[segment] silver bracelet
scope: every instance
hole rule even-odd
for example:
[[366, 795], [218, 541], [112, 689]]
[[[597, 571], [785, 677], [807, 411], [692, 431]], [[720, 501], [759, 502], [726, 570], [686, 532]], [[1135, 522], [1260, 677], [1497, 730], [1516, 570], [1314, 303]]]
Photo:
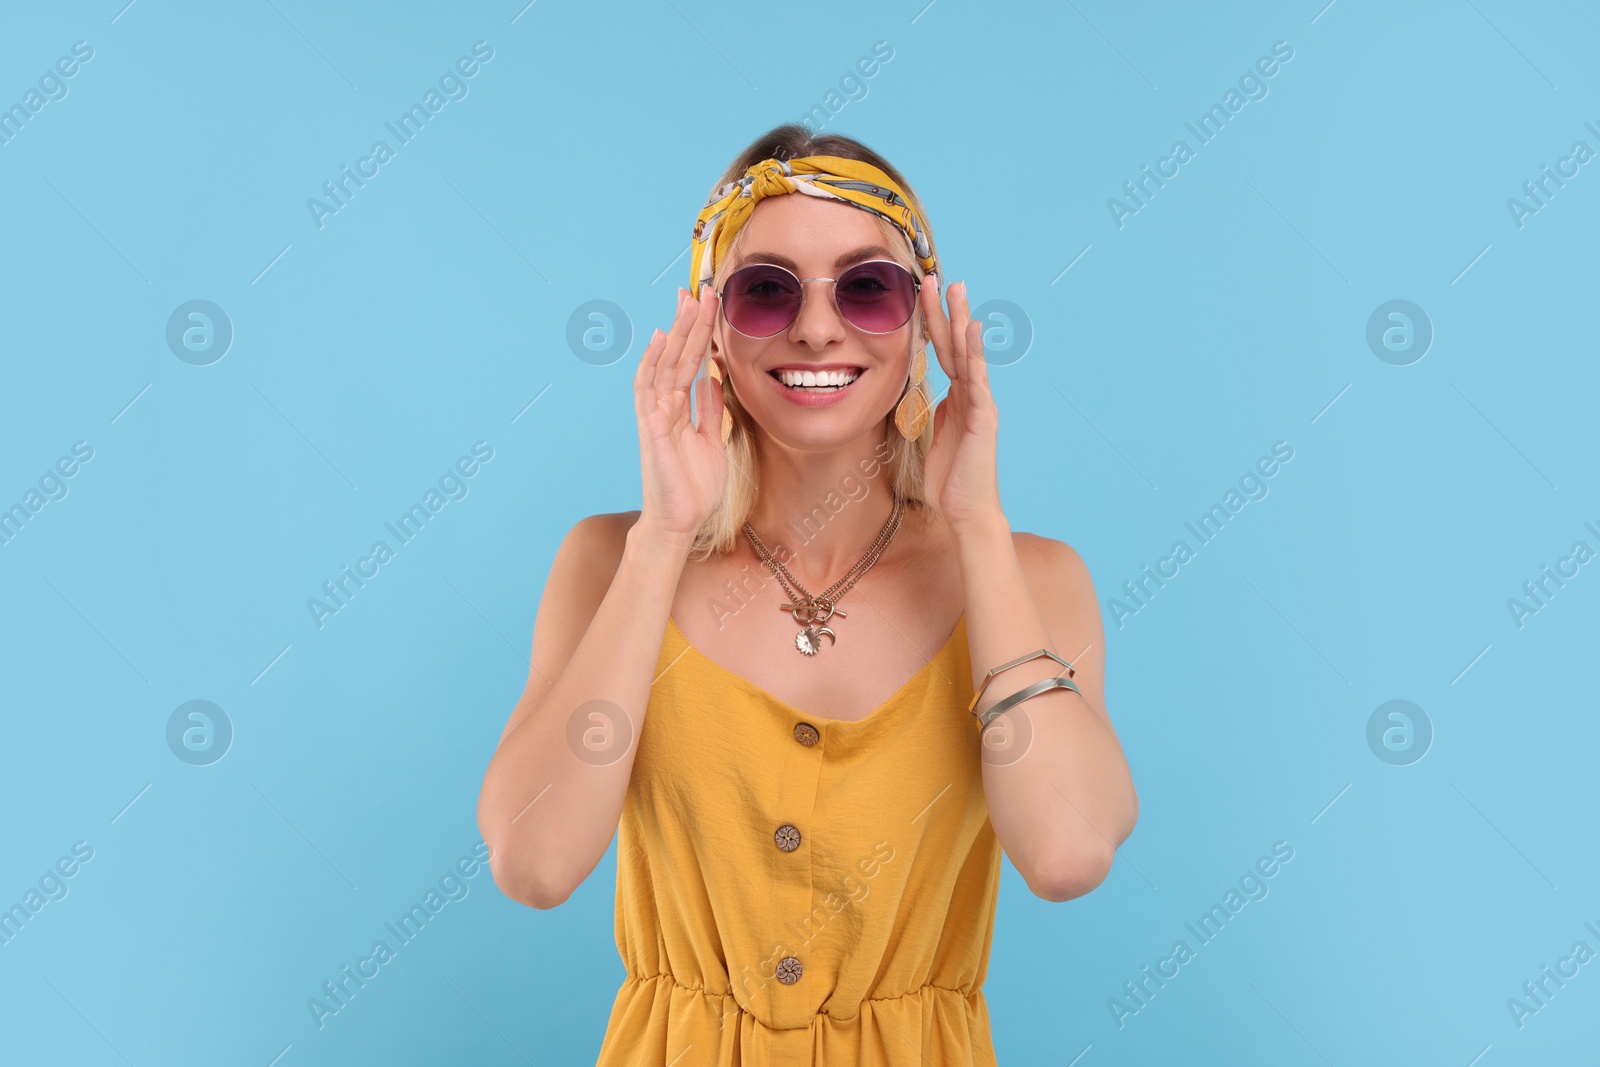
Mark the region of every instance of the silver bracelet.
[[998, 715], [1027, 699], [1053, 689], [1060, 688], [1069, 689], [1082, 695], [1081, 691], [1067, 676], [1056, 676], [1036, 682], [1002, 699], [977, 716], [980, 724], [980, 732]]
[[1075, 674], [1075, 669], [1072, 664], [1046, 649], [1041, 648], [1035, 651], [1025, 654], [989, 670], [969, 703], [968, 712], [972, 714], [987, 687], [996, 675], [1006, 670], [1039, 657], [1048, 657], [1064, 667], [1068, 678]]

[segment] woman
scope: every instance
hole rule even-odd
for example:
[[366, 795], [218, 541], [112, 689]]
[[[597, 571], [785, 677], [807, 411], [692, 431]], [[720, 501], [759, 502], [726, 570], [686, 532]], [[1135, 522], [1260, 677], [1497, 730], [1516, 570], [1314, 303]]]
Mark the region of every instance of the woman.
[[[582, 519], [559, 546], [535, 621], [531, 676], [486, 773], [478, 816], [501, 890], [534, 908], [555, 908], [588, 876], [619, 832], [616, 936], [627, 974], [614, 1003], [598, 1064], [994, 1065], [983, 991], [1003, 849], [1035, 895], [1061, 902], [1097, 887], [1138, 816], [1132, 779], [1103, 704], [1104, 647], [1095, 592], [1082, 559], [1064, 542], [1010, 530], [996, 488], [997, 415], [964, 283], [949, 286], [949, 317], [941, 304], [933, 240], [919, 201], [898, 171], [858, 141], [789, 125], [758, 138], [730, 167], [695, 225], [690, 282], [670, 331], [652, 333], [635, 380], [643, 488], [641, 510]], [[928, 341], [952, 386], [934, 410], [925, 376]], [[1053, 462], [1018, 478], [1026, 490], [1059, 493]]]

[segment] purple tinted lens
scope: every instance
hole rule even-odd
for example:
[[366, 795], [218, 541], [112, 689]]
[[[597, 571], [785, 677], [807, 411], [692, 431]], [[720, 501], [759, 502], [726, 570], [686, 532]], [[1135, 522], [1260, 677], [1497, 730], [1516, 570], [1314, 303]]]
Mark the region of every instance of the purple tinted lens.
[[762, 337], [771, 336], [785, 329], [796, 318], [802, 299], [801, 286], [794, 275], [780, 267], [766, 264], [754, 264], [735, 271], [726, 283], [723, 294], [723, 308], [728, 321], [736, 330], [749, 336]]
[[[908, 322], [915, 307], [917, 286], [910, 272], [894, 262], [870, 261], [847, 269], [835, 282], [835, 296], [842, 316], [863, 332], [890, 334]], [[727, 320], [738, 332], [755, 337], [770, 337], [789, 327], [797, 316], [803, 300], [801, 281], [786, 269], [771, 264], [752, 264], [736, 271], [729, 277], [722, 294], [723, 307]]]
[[851, 267], [836, 282], [837, 299], [842, 315], [861, 330], [874, 333], [890, 333], [904, 325], [911, 317], [916, 298], [916, 284], [910, 273], [898, 264], [885, 261], [871, 261]]

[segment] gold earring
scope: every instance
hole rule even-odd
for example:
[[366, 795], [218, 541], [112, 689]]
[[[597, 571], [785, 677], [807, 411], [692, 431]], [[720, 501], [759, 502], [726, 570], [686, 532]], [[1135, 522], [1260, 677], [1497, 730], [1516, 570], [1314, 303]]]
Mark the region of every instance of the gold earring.
[[926, 357], [924, 349], [920, 349], [912, 356], [909, 383], [905, 394], [897, 406], [895, 412], [895, 422], [898, 430], [908, 440], [913, 441], [920, 437], [931, 413], [926, 399], [919, 388], [926, 376]]
[[721, 422], [719, 433], [721, 442], [725, 447], [731, 435], [733, 420], [726, 398], [728, 386], [718, 365], [715, 360], [709, 360], [707, 370], [708, 376], [717, 381], [723, 383], [724, 398], [722, 403]]

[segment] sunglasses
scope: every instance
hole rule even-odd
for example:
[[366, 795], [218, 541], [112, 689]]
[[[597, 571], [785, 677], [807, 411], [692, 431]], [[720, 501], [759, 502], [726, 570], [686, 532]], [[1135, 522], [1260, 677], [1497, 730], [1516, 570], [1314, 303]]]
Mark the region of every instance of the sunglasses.
[[784, 331], [796, 320], [803, 302], [803, 283], [814, 281], [834, 282], [834, 299], [843, 318], [863, 333], [891, 334], [910, 321], [922, 283], [900, 264], [886, 260], [869, 260], [850, 267], [837, 278], [798, 278], [793, 272], [774, 264], [751, 264], [733, 272], [718, 295], [727, 321], [739, 333], [756, 338], [770, 337]]

